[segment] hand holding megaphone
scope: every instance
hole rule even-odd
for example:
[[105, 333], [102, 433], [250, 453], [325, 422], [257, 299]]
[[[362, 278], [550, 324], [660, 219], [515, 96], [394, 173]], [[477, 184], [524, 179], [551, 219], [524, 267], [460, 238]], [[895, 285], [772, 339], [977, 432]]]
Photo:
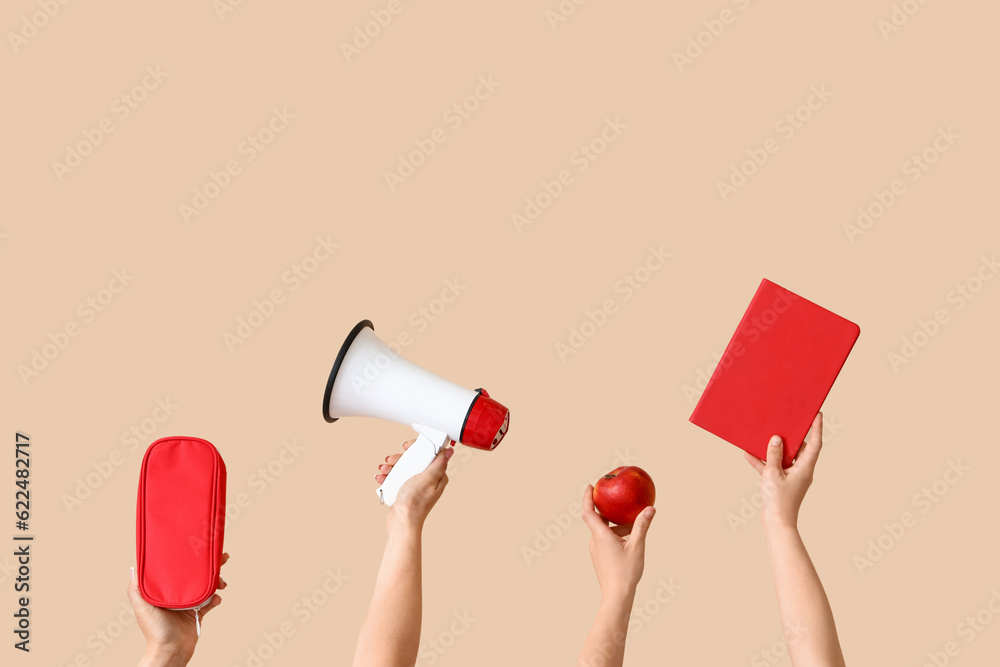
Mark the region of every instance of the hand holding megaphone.
[[452, 441], [489, 451], [495, 448], [505, 435], [509, 424], [509, 411], [482, 390], [469, 390], [435, 375], [400, 356], [374, 334], [374, 327], [370, 321], [364, 320], [355, 326], [341, 347], [328, 379], [323, 404], [324, 418], [331, 423], [343, 416], [368, 416], [411, 425], [418, 434], [417, 439], [398, 460], [377, 492], [381, 502], [391, 507], [400, 488], [407, 479], [426, 470], [438, 452]]
[[[399, 510], [402, 506], [407, 517], [423, 520], [434, 506], [444, 491], [448, 483], [448, 470], [449, 462], [455, 451], [454, 447], [444, 446], [424, 471], [414, 476], [399, 488], [390, 510]], [[416, 437], [402, 443], [402, 451], [386, 456], [383, 462], [378, 463], [375, 478], [376, 485], [382, 485], [406, 451], [416, 443]]]
[[418, 437], [404, 452], [394, 465], [377, 491], [380, 501], [388, 506], [392, 506], [400, 489], [405, 481], [412, 477], [425, 471], [440, 451], [452, 441], [444, 432], [417, 424], [413, 424], [413, 429], [419, 433]]

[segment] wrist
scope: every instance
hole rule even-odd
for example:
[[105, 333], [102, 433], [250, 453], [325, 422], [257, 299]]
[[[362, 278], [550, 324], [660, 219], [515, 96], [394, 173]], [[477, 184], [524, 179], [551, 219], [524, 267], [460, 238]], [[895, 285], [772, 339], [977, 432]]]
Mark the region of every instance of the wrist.
[[415, 534], [419, 536], [422, 530], [425, 517], [416, 516], [404, 509], [392, 508], [387, 516], [387, 529], [390, 534]]
[[635, 586], [612, 587], [606, 591], [602, 589], [600, 607], [609, 611], [625, 611], [630, 612], [634, 601], [636, 591]]
[[769, 516], [765, 514], [762, 517], [762, 523], [764, 528], [765, 534], [792, 533], [797, 533], [797, 517], [791, 516]]
[[184, 667], [189, 661], [191, 656], [178, 648], [163, 644], [154, 644], [147, 644], [146, 649], [140, 664], [141, 667]]

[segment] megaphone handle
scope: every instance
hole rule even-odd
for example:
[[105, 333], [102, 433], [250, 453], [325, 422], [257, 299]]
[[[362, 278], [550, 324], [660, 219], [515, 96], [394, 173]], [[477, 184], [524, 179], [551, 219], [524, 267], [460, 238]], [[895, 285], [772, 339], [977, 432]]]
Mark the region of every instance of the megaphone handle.
[[448, 436], [442, 433], [436, 434], [443, 437], [436, 438], [427, 433], [421, 432], [417, 438], [395, 463], [383, 483], [377, 490], [377, 494], [384, 505], [392, 506], [395, 501], [398, 491], [407, 480], [416, 475], [425, 471], [434, 459], [439, 451], [449, 440]]

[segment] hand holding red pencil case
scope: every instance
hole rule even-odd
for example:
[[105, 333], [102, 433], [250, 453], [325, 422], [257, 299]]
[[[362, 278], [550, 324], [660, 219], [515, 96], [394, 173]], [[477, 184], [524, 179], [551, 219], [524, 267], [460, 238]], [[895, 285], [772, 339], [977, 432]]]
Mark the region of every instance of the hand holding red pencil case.
[[226, 486], [226, 467], [217, 449], [207, 440], [194, 437], [166, 437], [153, 442], [146, 451], [142, 465], [138, 489], [136, 528], [137, 573], [139, 593], [150, 605], [175, 610], [195, 610], [198, 622], [197, 611], [211, 600], [219, 586], [219, 575], [223, 550]]

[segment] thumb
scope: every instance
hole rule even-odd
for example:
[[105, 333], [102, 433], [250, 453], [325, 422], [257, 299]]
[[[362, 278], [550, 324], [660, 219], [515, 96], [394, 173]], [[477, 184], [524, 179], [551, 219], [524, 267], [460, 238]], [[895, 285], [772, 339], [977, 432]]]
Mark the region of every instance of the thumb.
[[215, 594], [206, 605], [199, 610], [199, 614], [202, 619], [211, 611], [216, 607], [220, 605], [222, 601], [221, 595]]
[[646, 535], [648, 531], [655, 513], [655, 508], [651, 506], [647, 506], [635, 519], [627, 544], [633, 550], [644, 551]]
[[127, 591], [129, 595], [138, 594], [138, 581], [136, 575], [135, 567], [131, 565], [130, 570], [130, 580], [128, 586]]
[[783, 444], [782, 438], [775, 434], [771, 439], [767, 448], [766, 461], [766, 467], [782, 471]]
[[425, 471], [433, 482], [438, 482], [444, 475], [447, 469], [448, 459], [454, 454], [454, 449], [450, 447], [443, 447], [438, 453]]
[[140, 608], [147, 604], [145, 600], [140, 593], [138, 585], [138, 580], [135, 573], [135, 568], [131, 567], [131, 576], [127, 590], [127, 594], [132, 604], [134, 609]]

